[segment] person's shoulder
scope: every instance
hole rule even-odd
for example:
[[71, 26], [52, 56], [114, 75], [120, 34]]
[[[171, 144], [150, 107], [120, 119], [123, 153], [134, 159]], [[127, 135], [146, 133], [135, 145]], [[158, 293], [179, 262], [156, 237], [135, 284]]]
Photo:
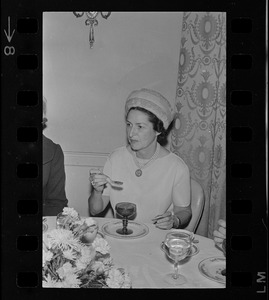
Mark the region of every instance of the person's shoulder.
[[115, 148], [113, 151], [111, 151], [110, 155], [116, 155], [121, 154], [127, 151], [127, 150], [126, 146], [123, 146]]
[[126, 146], [120, 146], [122, 147], [115, 148], [109, 155], [109, 159], [113, 160], [117, 159], [121, 159], [125, 156], [128, 151]]
[[57, 146], [58, 145], [51, 140], [51, 139], [47, 137], [43, 134], [43, 147], [56, 148]]
[[188, 169], [188, 167], [184, 160], [179, 156], [176, 154], [172, 152], [171, 152], [166, 156], [167, 160], [171, 161], [176, 166], [180, 165], [182, 168], [187, 169]]
[[61, 145], [57, 144], [43, 134], [43, 164], [48, 162], [52, 160], [55, 155], [56, 152], [58, 152], [62, 153]]

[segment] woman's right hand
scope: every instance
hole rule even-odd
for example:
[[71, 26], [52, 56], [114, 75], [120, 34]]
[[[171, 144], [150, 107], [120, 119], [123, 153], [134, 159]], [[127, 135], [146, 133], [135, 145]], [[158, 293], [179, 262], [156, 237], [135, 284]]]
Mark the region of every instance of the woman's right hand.
[[219, 219], [218, 222], [219, 228], [213, 232], [213, 235], [215, 243], [221, 246], [222, 243], [225, 238], [226, 240], [226, 221], [221, 219]]
[[103, 174], [102, 173], [100, 170], [92, 169], [90, 171], [90, 180], [91, 184], [95, 191], [100, 193], [104, 190], [105, 186], [107, 183], [107, 176]]

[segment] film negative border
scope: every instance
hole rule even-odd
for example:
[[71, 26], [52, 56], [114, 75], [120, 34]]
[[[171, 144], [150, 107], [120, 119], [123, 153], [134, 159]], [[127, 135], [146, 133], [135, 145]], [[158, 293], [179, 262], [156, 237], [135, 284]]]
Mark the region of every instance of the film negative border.
[[[78, 10], [83, 4], [75, 4], [70, 1], [59, 1], [57, 5], [49, 2], [40, 4], [38, 8], [31, 1], [24, 8], [21, 1], [10, 1], [5, 3], [2, 12], [2, 90], [3, 98], [1, 114], [2, 124], [2, 164], [1, 171], [2, 217], [3, 273], [2, 296], [22, 299], [31, 297], [57, 295], [54, 291], [41, 289], [42, 235], [42, 127], [41, 123], [42, 105], [42, 12], [47, 10], [56, 11]], [[203, 290], [202, 295], [211, 299], [216, 298], [221, 299], [242, 297], [246, 299], [264, 299], [267, 295], [267, 219], [265, 151], [265, 65], [265, 0], [258, 4], [249, 4], [244, 1], [233, 1], [213, 7], [206, 0], [201, 6], [193, 4], [192, 8], [181, 6], [180, 10], [204, 11], [205, 7], [214, 11], [227, 11], [227, 109], [228, 113], [227, 124], [227, 147], [228, 151], [227, 168], [227, 286], [225, 290]], [[180, 290], [177, 294], [193, 296], [202, 291], [196, 290]], [[86, 292], [70, 290], [61, 293], [76, 296]], [[155, 10], [168, 11], [156, 4]], [[159, 295], [165, 291], [158, 291]]]
[[[248, 290], [253, 293], [249, 298], [257, 299], [267, 294], [267, 272], [265, 256], [257, 262], [254, 258], [259, 253], [266, 254], [268, 250], [264, 249], [265, 245], [261, 240], [265, 238], [266, 226], [266, 202], [265, 197], [266, 185], [265, 181], [267, 177], [265, 167], [263, 173], [259, 173], [261, 161], [257, 164], [257, 146], [262, 144], [265, 139], [265, 128], [257, 126], [257, 115], [262, 116], [265, 121], [266, 115], [262, 112], [265, 108], [265, 101], [261, 103], [258, 99], [265, 99], [265, 89], [261, 89], [263, 77], [259, 76], [260, 80], [253, 80], [253, 75], [262, 70], [258, 66], [258, 52], [254, 48], [252, 43], [261, 28], [258, 19], [240, 13], [238, 16], [232, 19], [230, 24], [231, 28], [230, 38], [233, 44], [230, 62], [230, 66], [232, 81], [228, 78], [231, 101], [228, 105], [228, 118], [232, 118], [232, 123], [228, 122], [227, 139], [230, 135], [230, 141], [228, 143], [233, 151], [227, 162], [227, 176], [231, 176], [232, 184], [227, 186], [227, 207], [231, 214], [227, 214], [227, 223], [232, 231], [229, 235], [230, 247], [232, 254], [230, 264], [232, 269], [230, 281], [233, 288], [242, 287], [241, 291]], [[259, 185], [260, 189], [259, 197], [255, 196]], [[262, 199], [263, 194], [264, 204], [256, 198]], [[263, 154], [265, 160], [265, 148]], [[247, 263], [253, 261], [254, 263]]]
[[[40, 139], [42, 133], [40, 119], [40, 92], [42, 88], [42, 72], [41, 67], [38, 63], [42, 62], [42, 53], [40, 52], [42, 31], [38, 30], [29, 30], [25, 28], [28, 23], [31, 12], [17, 13], [12, 9], [8, 9], [6, 14], [2, 12], [2, 83], [2, 90], [3, 94], [2, 101], [1, 120], [8, 125], [2, 127], [1, 167], [2, 177], [1, 183], [2, 203], [2, 234], [3, 256], [2, 272], [5, 273], [3, 282], [10, 282], [13, 289], [18, 289], [13, 299], [24, 298], [20, 291], [31, 288], [36, 289], [40, 284], [40, 268], [36, 261], [42, 261], [40, 238], [42, 222], [42, 209], [40, 205], [42, 197], [42, 145]], [[33, 14], [33, 18], [37, 22], [38, 16]], [[2, 291], [3, 298], [9, 294]]]

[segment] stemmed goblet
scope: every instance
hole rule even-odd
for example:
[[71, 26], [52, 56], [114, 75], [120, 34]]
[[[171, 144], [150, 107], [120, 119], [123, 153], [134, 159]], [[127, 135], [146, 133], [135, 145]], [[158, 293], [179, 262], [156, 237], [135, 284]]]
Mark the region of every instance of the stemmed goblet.
[[117, 218], [122, 219], [123, 227], [116, 230], [117, 233], [123, 235], [129, 235], [133, 233], [133, 232], [131, 229], [127, 228], [128, 224], [128, 219], [130, 219], [135, 216], [136, 212], [136, 206], [134, 203], [126, 202], [119, 202], [121, 203], [117, 203], [115, 207], [116, 215]]
[[166, 238], [164, 243], [168, 250], [166, 252], [169, 258], [171, 258], [174, 262], [174, 273], [170, 273], [165, 276], [165, 281], [173, 285], [181, 285], [187, 282], [187, 281], [186, 277], [180, 274], [179, 273], [179, 262], [183, 260], [185, 258], [190, 255], [191, 251], [191, 243], [192, 245], [191, 239], [189, 234], [182, 232], [173, 232], [167, 234]]

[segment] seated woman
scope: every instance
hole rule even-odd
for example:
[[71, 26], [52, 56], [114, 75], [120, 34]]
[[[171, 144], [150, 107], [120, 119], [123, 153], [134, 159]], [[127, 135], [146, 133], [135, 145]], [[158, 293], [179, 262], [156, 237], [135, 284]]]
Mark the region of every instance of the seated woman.
[[[110, 201], [113, 210], [115, 210], [115, 205], [120, 202], [131, 202], [136, 204], [137, 208], [137, 216], [134, 220], [147, 223], [152, 222], [160, 229], [183, 228], [187, 226], [191, 218], [190, 195], [190, 176], [188, 167], [181, 158], [170, 152], [160, 144], [167, 141], [167, 137], [169, 126], [173, 120], [173, 111], [168, 101], [162, 95], [155, 91], [147, 89], [142, 89], [137, 91], [132, 92], [127, 99], [125, 107], [126, 115], [126, 126], [128, 145], [118, 148], [111, 153], [103, 169], [103, 173], [95, 174], [90, 178], [93, 189], [89, 199], [89, 207], [91, 215], [95, 215], [103, 211]], [[122, 186], [114, 186], [109, 183], [107, 176], [115, 180], [124, 182]], [[170, 206], [174, 207], [172, 211], [169, 210]]]
[[[43, 135], [43, 216], [55, 216], [59, 213], [62, 212], [63, 208], [67, 206], [68, 201], [66, 197], [65, 190], [65, 178], [64, 161], [64, 157], [63, 152], [60, 145], [56, 144], [50, 139]], [[43, 98], [43, 129], [46, 128], [46, 124], [47, 120], [46, 115], [46, 100], [47, 99]]]

